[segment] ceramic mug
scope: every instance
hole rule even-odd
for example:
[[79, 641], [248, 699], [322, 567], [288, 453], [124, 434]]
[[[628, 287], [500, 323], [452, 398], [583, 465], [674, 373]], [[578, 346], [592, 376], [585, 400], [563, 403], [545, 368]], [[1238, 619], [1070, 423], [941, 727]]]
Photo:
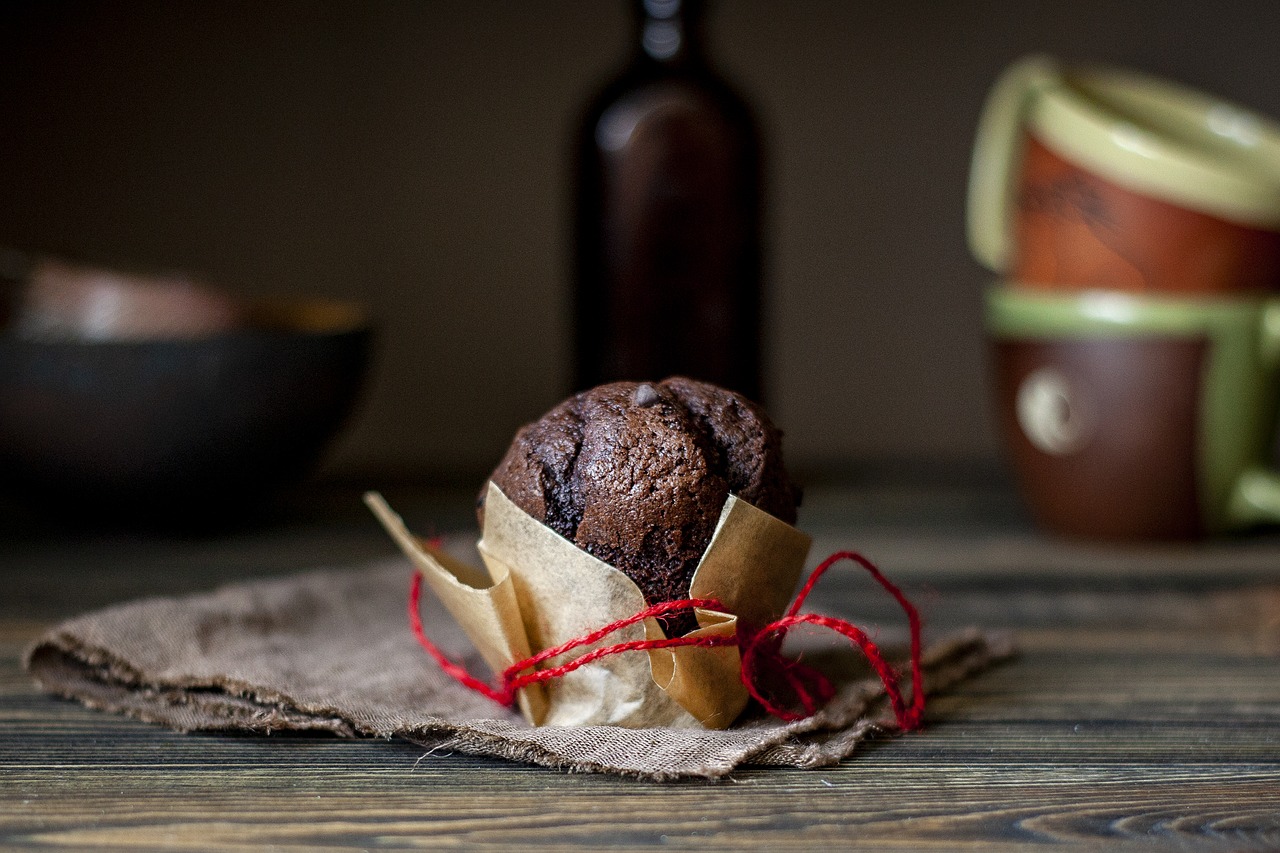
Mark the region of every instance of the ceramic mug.
[[1048, 295], [1005, 283], [987, 291], [986, 318], [999, 420], [1023, 495], [1037, 520], [1046, 528], [1069, 535], [1106, 539], [1190, 539], [1280, 520], [1280, 475], [1269, 467], [1280, 401], [1280, 299], [1142, 297], [1110, 291]]
[[1226, 102], [1156, 79], [1129, 72], [1093, 68], [1067, 69], [1049, 57], [1031, 56], [1009, 67], [991, 90], [979, 121], [970, 173], [967, 219], [969, 245], [976, 259], [1022, 287], [1057, 290], [1103, 288], [1134, 292], [1211, 295], [1280, 292], [1280, 125]]

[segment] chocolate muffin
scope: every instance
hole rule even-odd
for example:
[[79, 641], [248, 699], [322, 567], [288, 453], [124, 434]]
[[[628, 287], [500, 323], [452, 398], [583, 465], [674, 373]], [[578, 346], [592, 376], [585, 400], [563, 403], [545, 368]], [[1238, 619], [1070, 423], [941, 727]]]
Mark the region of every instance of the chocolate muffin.
[[[650, 604], [687, 597], [692, 575], [709, 542], [720, 513], [730, 492], [788, 523], [794, 523], [799, 496], [783, 465], [780, 433], [759, 407], [737, 394], [709, 384], [678, 377], [655, 383], [618, 382], [602, 385], [569, 398], [520, 431], [490, 478], [515, 504], [585, 550], [633, 578]], [[668, 634], [683, 633], [697, 625], [691, 613], [666, 621]], [[477, 512], [483, 524], [483, 488]]]

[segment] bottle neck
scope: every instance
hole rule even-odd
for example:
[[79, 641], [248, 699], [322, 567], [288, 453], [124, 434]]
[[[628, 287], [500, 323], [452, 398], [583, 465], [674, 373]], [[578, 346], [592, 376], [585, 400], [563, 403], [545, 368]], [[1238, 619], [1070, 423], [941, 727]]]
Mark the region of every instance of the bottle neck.
[[636, 14], [639, 57], [641, 62], [669, 68], [700, 66], [704, 64], [702, 49], [702, 25], [704, 6], [703, 0], [633, 0]]

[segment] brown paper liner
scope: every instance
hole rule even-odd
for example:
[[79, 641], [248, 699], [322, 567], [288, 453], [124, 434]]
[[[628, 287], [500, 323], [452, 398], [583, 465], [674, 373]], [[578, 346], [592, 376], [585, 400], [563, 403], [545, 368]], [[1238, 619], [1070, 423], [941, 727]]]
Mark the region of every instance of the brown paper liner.
[[[536, 653], [638, 613], [647, 605], [638, 587], [622, 572], [597, 559], [524, 512], [490, 482], [479, 550], [488, 573], [451, 558], [411, 534], [378, 493], [364, 496], [368, 505], [496, 673]], [[728, 728], [745, 707], [749, 695], [741, 682], [737, 648], [692, 646], [607, 656], [544, 684], [521, 689], [518, 699], [522, 713], [533, 725], [614, 725], [633, 728], [664, 727]], [[793, 594], [809, 551], [810, 536], [731, 495], [691, 582], [690, 597], [718, 599], [727, 612], [697, 611], [699, 627], [692, 635], [734, 635], [738, 619], [757, 627], [781, 616]], [[627, 626], [596, 644], [600, 646], [664, 636], [655, 619]], [[546, 663], [549, 668], [594, 648], [587, 645]]]

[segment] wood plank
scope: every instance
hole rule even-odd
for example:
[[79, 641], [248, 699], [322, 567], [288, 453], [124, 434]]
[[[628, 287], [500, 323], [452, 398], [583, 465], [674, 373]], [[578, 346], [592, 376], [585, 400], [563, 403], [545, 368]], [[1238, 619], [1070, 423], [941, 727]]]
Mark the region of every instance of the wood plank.
[[[760, 844], [784, 850], [837, 841], [853, 847], [953, 846], [970, 835], [992, 850], [1037, 841], [1105, 838], [1121, 845], [1155, 834], [1165, 841], [1210, 840], [1225, 825], [1241, 843], [1266, 839], [1280, 810], [1280, 751], [1277, 744], [1280, 691], [1273, 660], [1217, 653], [1189, 659], [1183, 654], [1082, 656], [1060, 647], [1031, 652], [933, 704], [938, 721], [923, 733], [873, 745], [846, 765], [815, 772], [752, 768], [719, 785], [693, 782], [659, 786], [606, 777], [569, 776], [458, 755], [421, 756], [412, 745], [306, 737], [183, 736], [51, 700], [28, 689], [6, 690], [0, 755], [0, 840], [16, 845], [231, 849], [268, 844], [295, 850], [334, 840], [360, 844], [458, 843], [474, 849], [497, 849], [522, 839], [573, 847], [698, 842], [713, 850]], [[1201, 684], [1198, 703], [1221, 699], [1224, 681], [1234, 689], [1231, 701], [1218, 703], [1212, 722], [1186, 707], [1181, 688]], [[718, 828], [712, 840], [697, 834], [712, 819]], [[607, 804], [624, 799], [625, 815], [613, 814]], [[10, 664], [3, 683], [20, 683]], [[1069, 643], [1070, 631], [1049, 634]], [[1220, 670], [1205, 686], [1200, 676]]]
[[[1043, 573], [1026, 555], [984, 575], [977, 563], [961, 572], [934, 571], [924, 555], [909, 583], [936, 631], [973, 623], [1015, 631], [1019, 657], [930, 702], [930, 724], [922, 733], [871, 742], [848, 762], [818, 771], [747, 767], [725, 781], [655, 784], [601, 775], [572, 775], [461, 754], [430, 753], [403, 742], [351, 741], [316, 735], [181, 735], [39, 694], [17, 665], [21, 649], [53, 621], [117, 596], [205, 589], [218, 582], [306, 568], [317, 554], [292, 550], [309, 528], [208, 542], [84, 541], [43, 546], [37, 541], [0, 557], [0, 583], [16, 593], [0, 600], [0, 849], [257, 850], [310, 850], [318, 847], [507, 849], [537, 845], [561, 849], [812, 850], [822, 846], [871, 850], [1025, 850], [1049, 845], [1101, 847], [1110, 850], [1245, 850], [1280, 848], [1280, 623], [1276, 579], [1248, 568], [1224, 575], [1210, 563], [1183, 574], [1112, 577], [1101, 571]], [[860, 618], [891, 642], [900, 638], [901, 615], [863, 580], [850, 573], [819, 590], [813, 608]], [[352, 526], [330, 537], [331, 554], [379, 554]], [[893, 526], [899, 516], [863, 506], [863, 522]], [[988, 523], [979, 512], [956, 528]], [[90, 572], [108, 582], [96, 588], [85, 582]], [[963, 503], [959, 494], [929, 506]]]

